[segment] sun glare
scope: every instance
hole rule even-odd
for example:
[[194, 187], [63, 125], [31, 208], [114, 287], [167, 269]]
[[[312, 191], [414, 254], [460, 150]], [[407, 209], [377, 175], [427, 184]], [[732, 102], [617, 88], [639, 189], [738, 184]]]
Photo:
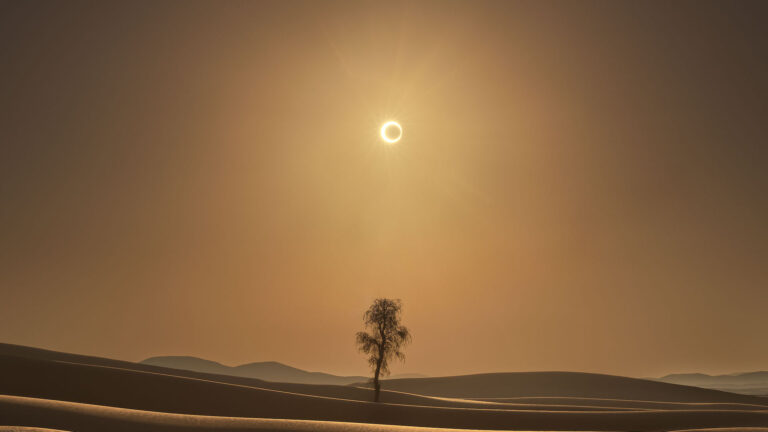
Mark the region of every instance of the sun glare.
[[392, 144], [398, 142], [402, 137], [402, 128], [397, 122], [393, 121], [389, 121], [382, 126], [380, 131], [382, 139], [388, 143]]

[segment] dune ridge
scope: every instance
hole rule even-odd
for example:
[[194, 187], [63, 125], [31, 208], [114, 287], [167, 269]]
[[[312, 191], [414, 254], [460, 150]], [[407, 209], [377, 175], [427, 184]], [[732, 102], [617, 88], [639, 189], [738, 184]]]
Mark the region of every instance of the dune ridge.
[[[118, 408], [68, 402], [0, 395], [0, 413], [6, 419], [23, 423], [29, 422], [36, 423], [41, 421], [29, 419], [37, 417], [45, 418], [44, 423], [65, 424], [84, 432], [99, 431], [106, 427], [116, 432], [141, 430], [151, 432], [159, 432], [183, 430], [235, 430], [239, 431], [336, 432], [358, 431], [363, 432], [450, 432], [456, 429], [414, 427], [342, 422], [226, 417], [170, 414]], [[60, 430], [33, 427], [0, 427], [0, 432], [56, 432]], [[466, 428], [465, 432], [474, 432]]]
[[574, 397], [517, 397], [515, 398], [479, 398], [471, 400], [504, 404], [521, 404], [569, 406], [599, 407], [617, 409], [623, 408], [628, 409], [661, 409], [668, 410], [681, 409], [686, 410], [695, 409], [718, 410], [759, 410], [768, 408], [768, 405], [753, 403], [701, 402], [665, 402], [642, 400], [614, 399]]
[[[623, 377], [578, 375], [577, 379], [596, 379], [605, 386], [610, 382], [626, 386], [620, 393], [637, 396], [633, 399], [618, 399], [591, 397], [530, 397], [484, 398], [473, 400], [423, 395], [398, 391], [387, 391], [383, 404], [370, 402], [371, 390], [359, 387], [276, 383], [250, 379], [237, 379], [213, 375], [181, 376], [182, 371], [164, 368], [148, 371], [129, 362], [94, 361], [102, 364], [84, 364], [72, 361], [75, 357], [53, 355], [57, 360], [43, 359], [37, 358], [0, 355], [0, 394], [4, 394], [0, 415], [4, 422], [14, 421], [17, 425], [65, 429], [88, 430], [102, 422], [103, 430], [128, 430], [112, 423], [141, 424], [140, 430], [195, 430], [197, 423], [186, 420], [179, 424], [172, 415], [212, 417], [204, 421], [222, 422], [221, 418], [280, 419], [279, 423], [225, 422], [222, 427], [234, 430], [294, 430], [300, 420], [320, 422], [315, 425], [330, 430], [391, 430], [387, 429], [361, 429], [355, 425], [340, 429], [339, 423], [487, 430], [622, 430], [645, 431], [723, 427], [768, 427], [768, 399], [652, 382], [654, 391], [671, 389], [666, 398], [681, 400], [661, 402], [640, 398], [648, 393], [647, 384]], [[525, 393], [525, 389], [509, 388], [510, 393]], [[561, 378], [558, 374], [544, 374], [537, 377]], [[142, 413], [126, 415], [120, 410], [132, 410]], [[146, 424], [136, 421], [147, 418], [156, 419]], [[607, 390], [598, 388], [593, 397]], [[500, 388], [490, 388], [489, 393], [498, 392]], [[526, 389], [535, 394], [540, 388]], [[76, 405], [61, 404], [54, 401], [69, 402]], [[503, 378], [517, 374], [501, 374]], [[488, 377], [480, 376], [480, 384]]]
[[[736, 394], [722, 391], [642, 379], [602, 374], [574, 372], [521, 372], [493, 373], [413, 379], [398, 379], [386, 380], [383, 385], [386, 389], [431, 396], [476, 399], [530, 397], [562, 397], [646, 400], [665, 402], [721, 402], [765, 404], [767, 399], [757, 396]], [[362, 382], [354, 385], [368, 387], [369, 383]]]
[[[426, 427], [411, 427], [403, 425], [374, 424], [359, 422], [335, 421], [317, 421], [294, 419], [248, 418], [173, 414], [43, 399], [0, 395], [0, 418], [18, 425], [93, 432], [108, 430], [117, 432], [141, 430], [151, 432], [208, 430], [277, 431], [302, 432], [306, 431], [337, 432], [357, 431], [366, 432], [447, 432], [456, 428]], [[736, 424], [741, 427], [763, 426], [768, 419], [768, 412], [730, 412], [725, 415], [702, 411], [692, 411], [683, 415], [679, 412], [659, 416], [664, 412], [642, 412], [643, 421], [634, 423], [633, 428], [623, 430], [639, 430], [656, 431], [689, 428], [681, 425], [697, 425], [722, 426], [728, 424]], [[522, 412], [517, 420], [503, 429], [483, 427], [477, 429], [461, 428], [466, 431], [523, 429], [560, 431], [573, 430], [618, 430], [622, 425], [614, 415], [606, 413], [599, 422], [570, 423], [581, 419], [568, 416], [554, 419], [540, 413]], [[591, 428], [586, 425], [602, 425], [602, 428]]]

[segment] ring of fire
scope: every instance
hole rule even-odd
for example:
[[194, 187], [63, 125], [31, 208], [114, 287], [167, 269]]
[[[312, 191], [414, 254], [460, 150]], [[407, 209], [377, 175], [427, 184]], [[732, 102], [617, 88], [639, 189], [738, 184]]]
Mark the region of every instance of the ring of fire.
[[[402, 138], [402, 128], [397, 122], [393, 121], [389, 121], [384, 124], [381, 129], [381, 136], [383, 140], [389, 143], [394, 143], [398, 141]], [[391, 134], [392, 129], [396, 130], [396, 135], [387, 134], [390, 132]]]

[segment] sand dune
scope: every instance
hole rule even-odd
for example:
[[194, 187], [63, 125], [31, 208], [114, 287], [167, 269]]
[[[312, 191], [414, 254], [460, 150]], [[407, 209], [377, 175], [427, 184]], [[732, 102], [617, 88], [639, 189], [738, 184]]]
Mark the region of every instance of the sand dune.
[[[768, 426], [768, 410], [732, 410], [726, 411], [702, 410], [566, 411], [518, 409], [508, 406], [491, 409], [443, 407], [366, 402], [301, 394], [115, 368], [9, 357], [0, 357], [0, 393], [52, 400], [58, 400], [155, 412], [235, 417], [253, 417], [295, 420], [311, 420], [473, 429], [604, 430], [659, 430], [675, 428], [758, 426]], [[6, 408], [3, 418], [8, 418], [9, 412], [38, 413], [27, 418], [48, 418], [50, 411], [40, 413], [40, 404], [30, 408]], [[66, 423], [26, 423], [30, 426], [69, 428]]]
[[[8, 396], [0, 396], [0, 417], [6, 421], [24, 423], [65, 425], [73, 430], [85, 432], [102, 432], [106, 430], [117, 432], [126, 431], [143, 431], [150, 432], [210, 430], [309, 432], [345, 432], [349, 431], [372, 432], [450, 432], [452, 429], [381, 425], [358, 423], [299, 420], [264, 419], [171, 414], [40, 399]], [[0, 432], [56, 432], [50, 429], [19, 427], [0, 428]]]
[[[93, 431], [102, 431], [106, 428], [112, 431], [134, 431], [138, 430], [150, 432], [207, 430], [268, 431], [297, 432], [349, 432], [353, 431], [368, 432], [450, 432], [456, 429], [385, 425], [358, 423], [302, 420], [263, 419], [170, 414], [49, 400], [8, 396], [0, 396], [0, 412], [5, 420], [37, 423], [41, 420], [46, 423], [67, 425], [74, 430], [86, 432]], [[5, 427], [0, 426], [0, 432], [61, 432], [63, 430], [20, 426]], [[462, 429], [466, 432], [477, 432], [478, 430]]]
[[196, 371], [175, 369], [161, 366], [118, 360], [113, 359], [62, 352], [11, 344], [0, 343], [0, 355], [18, 357], [30, 359], [67, 362], [88, 365], [94, 365], [165, 374], [213, 380], [223, 382], [231, 382], [236, 384], [253, 385], [266, 385], [267, 381], [248, 377], [237, 377]]
[[[531, 373], [478, 374], [455, 377], [398, 379], [384, 381], [383, 402], [440, 406], [467, 406], [465, 402], [438, 401], [434, 398], [426, 398], [422, 395], [441, 397], [481, 399], [487, 401], [525, 405], [557, 405], [671, 409], [660, 402], [710, 402], [755, 405], [768, 405], [768, 398], [739, 395], [719, 391], [617, 376], [566, 372], [537, 372]], [[273, 382], [250, 378], [182, 370], [105, 358], [66, 353], [24, 346], [0, 343], [0, 354], [31, 359], [63, 361], [79, 364], [105, 366], [136, 371], [140, 371], [311, 395], [365, 401], [372, 400], [372, 391], [366, 387], [368, 383], [360, 383], [356, 386], [343, 386]], [[591, 399], [630, 400], [630, 405], [586, 402]], [[407, 386], [424, 387], [424, 391], [415, 391], [402, 388]], [[655, 401], [645, 406], [633, 403], [638, 400]], [[438, 391], [429, 391], [436, 382]], [[478, 395], [468, 396], [454, 393], [472, 393]], [[460, 384], [465, 386], [460, 389], [455, 388]], [[439, 389], [442, 384], [448, 389]], [[613, 396], [600, 396], [607, 393]], [[576, 402], [573, 398], [583, 399]]]
[[[520, 372], [516, 373], [494, 373], [433, 378], [385, 380], [382, 387], [392, 390], [425, 395], [461, 398], [567, 397], [642, 400], [668, 402], [720, 402], [765, 404], [766, 399], [753, 396], [735, 394], [721, 391], [626, 377], [599, 374], [568, 372]], [[367, 386], [367, 382], [357, 384]]]
[[768, 409], [768, 399], [763, 400], [765, 404], [747, 403], [727, 403], [675, 402], [665, 402], [638, 400], [587, 398], [561, 397], [521, 397], [517, 398], [480, 398], [475, 400], [490, 402], [512, 404], [523, 404], [557, 406], [577, 406], [607, 409], [630, 409], [671, 410], [689, 410], [693, 409], [708, 410], [757, 410]]
[[[266, 388], [240, 385], [118, 368], [62, 362], [48, 362], [39, 360], [0, 356], [0, 368], [8, 376], [0, 385], [0, 393], [20, 395], [164, 411], [190, 413], [203, 412], [214, 415], [255, 415], [250, 411], [228, 406], [217, 408], [215, 404], [196, 400], [195, 394], [217, 395], [218, 400], [243, 397], [253, 398], [257, 395], [272, 394], [282, 397], [289, 395], [308, 397], [317, 395], [299, 393], [302, 389], [316, 390], [314, 386], [292, 385], [294, 392], [278, 391]], [[600, 411], [606, 408], [588, 406], [547, 404], [501, 403], [429, 397], [385, 391], [382, 400], [386, 403], [405, 405], [460, 408], [560, 411]], [[361, 401], [371, 401], [371, 390], [340, 386], [327, 386], [327, 393], [337, 394], [332, 399], [356, 401], [355, 397], [364, 396]], [[110, 394], [107, 385], [122, 389], [118, 394]], [[143, 397], [138, 396], [142, 391], [152, 393]], [[171, 403], [164, 399], [165, 394], [175, 402]], [[630, 409], [617, 406], [616, 410]], [[176, 394], [184, 394], [183, 398], [178, 398]], [[44, 382], [40, 382], [40, 377], [45, 377]], [[330, 399], [325, 395], [321, 399]]]
[[[646, 431], [724, 427], [768, 427], [768, 399], [607, 375], [540, 373], [523, 388], [513, 386], [509, 376], [521, 384], [520, 374], [495, 374], [500, 383], [488, 385], [487, 394], [506, 392], [525, 396], [471, 400], [430, 396], [394, 391], [384, 391], [382, 404], [370, 403], [371, 389], [345, 386], [274, 383], [246, 378], [229, 377], [163, 368], [146, 370], [147, 365], [56, 353], [45, 359], [47, 353], [32, 350], [33, 358], [0, 355], [0, 393], [5, 395], [0, 406], [1, 423], [72, 430], [194, 430], [202, 428], [229, 430], [260, 430], [395, 431], [406, 430], [383, 425], [490, 430], [627, 430]], [[467, 393], [476, 393], [487, 380], [487, 375], [437, 379], [439, 384], [455, 386], [457, 380], [467, 384]], [[558, 384], [549, 380], [563, 380], [563, 394], [552, 397], [535, 396], [542, 392], [552, 392]], [[627, 396], [623, 399], [599, 397], [610, 392]], [[577, 391], [589, 397], [567, 396]], [[83, 364], [72, 360], [83, 360], [91, 363]], [[587, 384], [601, 384], [592, 389]]]
[[768, 395], [768, 371], [756, 371], [751, 372], [717, 375], [710, 375], [699, 373], [691, 373], [671, 374], [655, 380], [665, 382], [721, 390], [737, 393], [753, 395]]
[[[363, 401], [369, 401], [373, 399], [372, 390], [366, 388], [334, 385], [286, 383], [265, 381], [259, 379], [176, 369], [152, 365], [74, 354], [65, 353], [17, 345], [0, 343], [0, 355], [25, 358], [35, 360], [58, 361], [76, 364], [109, 367], [127, 370], [153, 373], [260, 388], [312, 395]], [[468, 407], [477, 406], [471, 401], [458, 402], [443, 400], [400, 392], [391, 392], [384, 390], [381, 397], [383, 402], [417, 405], [460, 407], [464, 406]]]
[[[223, 398], [240, 397], [244, 392], [286, 394], [294, 394], [355, 401], [371, 401], [373, 396], [370, 389], [341, 386], [322, 386], [295, 384], [256, 382], [259, 386], [239, 384], [127, 369], [67, 362], [48, 362], [40, 360], [5, 356], [0, 356], [0, 368], [9, 377], [0, 383], [0, 393], [128, 407], [175, 412], [200, 412], [204, 404], [195, 402], [185, 403], [178, 399], [176, 404], [165, 403], [158, 395], [191, 388], [195, 391], [216, 394]], [[382, 402], [396, 404], [439, 407], [547, 410], [600, 410], [603, 408], [539, 404], [504, 403], [439, 398], [394, 392], [382, 392]], [[251, 415], [228, 406], [224, 412], [214, 410], [206, 413], [214, 415]], [[98, 391], [109, 383], [123, 390], [120, 394], [110, 395], [105, 391]], [[139, 400], [133, 393], [159, 388], [158, 392], [153, 390], [152, 395]], [[36, 381], [42, 376], [48, 377], [44, 383]]]
[[[145, 431], [152, 432], [210, 430], [269, 431], [296, 431], [345, 432], [350, 431], [373, 432], [446, 432], [456, 429], [434, 428], [422, 428], [346, 422], [243, 418], [172, 414], [39, 399], [10, 396], [0, 396], [0, 416], [4, 421], [16, 424], [90, 432], [115, 431]], [[601, 424], [603, 428], [595, 429], [586, 426], [591, 423], [578, 423], [579, 417], [574, 418], [570, 415], [563, 416], [555, 421], [545, 413], [521, 412], [519, 420], [508, 423], [508, 429], [521, 430], [526, 423], [533, 430], [627, 430], [626, 420], [632, 421], [632, 425], [628, 430], [665, 430], [680, 424], [700, 424], [706, 421], [719, 426], [725, 424], [766, 424], [766, 413], [733, 412], [728, 415], [719, 414], [715, 416], [705, 412], [675, 413], [660, 416], [659, 412], [643, 413], [643, 420], [609, 413], [601, 415], [601, 420], [590, 425]], [[490, 430], [486, 428], [466, 430]], [[653, 419], [661, 417], [661, 422]], [[573, 427], [565, 427], [566, 422]]]
[[761, 427], [751, 428], [746, 427], [744, 428], [740, 428], [717, 428], [695, 429], [691, 429], [672, 431], [673, 432], [768, 432], [768, 427], [766, 428]]
[[66, 431], [52, 429], [32, 427], [16, 426], [0, 426], [0, 432], [64, 432]]
[[[356, 401], [371, 401], [371, 390], [344, 386], [321, 386], [275, 383], [270, 388], [263, 382], [256, 382], [259, 386], [250, 386], [118, 368], [63, 362], [52, 362], [14, 357], [0, 356], [0, 365], [5, 373], [9, 375], [0, 385], [0, 393], [65, 400], [161, 411], [201, 413], [200, 409], [206, 408], [199, 403], [182, 404], [179, 399], [176, 404], [165, 403], [160, 395], [164, 392], [171, 395], [176, 391], [193, 394], [197, 391], [219, 395], [223, 398], [236, 397], [245, 392], [265, 392], [269, 390], [279, 390], [275, 394], [296, 394], [328, 397]], [[388, 391], [383, 393], [382, 401], [389, 403], [440, 407], [533, 410], [577, 410], [581, 411], [643, 409], [738, 409], [745, 410], [760, 409], [760, 404], [719, 404], [693, 405], [650, 402], [562, 398], [545, 399], [537, 398], [478, 401], [432, 397]], [[107, 382], [123, 390], [120, 395], [94, 396]], [[230, 407], [226, 412], [214, 411], [204, 413], [215, 415], [251, 415], [246, 412], [235, 411]], [[139, 393], [152, 389], [152, 396], [143, 398], [140, 402], [131, 393]], [[754, 402], [768, 403], [766, 399], [752, 398]], [[40, 382], [41, 376], [48, 377], [44, 382]]]

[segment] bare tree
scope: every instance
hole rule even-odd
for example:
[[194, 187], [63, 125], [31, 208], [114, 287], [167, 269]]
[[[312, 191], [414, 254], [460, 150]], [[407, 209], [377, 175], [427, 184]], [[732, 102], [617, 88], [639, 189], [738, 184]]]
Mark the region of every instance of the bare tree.
[[389, 361], [394, 358], [404, 361], [406, 355], [400, 350], [403, 346], [410, 342], [412, 338], [408, 329], [400, 324], [402, 304], [400, 300], [381, 298], [375, 300], [368, 310], [364, 313], [364, 323], [367, 331], [357, 332], [356, 341], [360, 351], [369, 355], [368, 362], [374, 372], [373, 382], [375, 391], [375, 402], [379, 402], [380, 390], [379, 377], [389, 375]]

